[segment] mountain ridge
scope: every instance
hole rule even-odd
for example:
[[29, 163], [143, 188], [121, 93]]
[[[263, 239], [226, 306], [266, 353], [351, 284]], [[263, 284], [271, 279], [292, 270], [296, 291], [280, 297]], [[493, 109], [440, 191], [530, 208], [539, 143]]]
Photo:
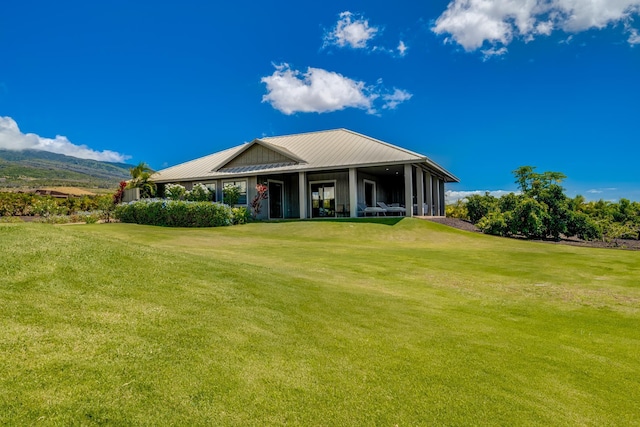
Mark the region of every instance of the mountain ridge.
[[17, 151], [4, 149], [0, 149], [0, 187], [14, 188], [19, 187], [31, 187], [59, 185], [82, 187], [111, 188], [117, 187], [119, 182], [130, 177], [129, 168], [134, 166], [124, 163], [106, 162], [89, 159], [84, 159], [46, 151], [29, 149]]

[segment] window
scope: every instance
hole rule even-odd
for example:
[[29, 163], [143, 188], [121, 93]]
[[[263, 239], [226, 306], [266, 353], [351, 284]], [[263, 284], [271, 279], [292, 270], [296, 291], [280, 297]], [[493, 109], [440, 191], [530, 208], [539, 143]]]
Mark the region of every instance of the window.
[[240, 196], [238, 200], [238, 204], [243, 205], [247, 205], [247, 183], [246, 179], [241, 181], [225, 181], [223, 184], [223, 189], [230, 187], [238, 187], [240, 191]]
[[216, 183], [214, 182], [201, 182], [200, 184], [204, 185], [211, 193], [211, 201], [215, 202], [216, 200], [217, 202]]

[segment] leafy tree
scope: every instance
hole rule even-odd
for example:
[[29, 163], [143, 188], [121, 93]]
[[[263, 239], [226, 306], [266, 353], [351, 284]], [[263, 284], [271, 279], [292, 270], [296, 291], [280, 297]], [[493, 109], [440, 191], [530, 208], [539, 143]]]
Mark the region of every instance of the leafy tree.
[[470, 221], [475, 224], [482, 218], [486, 216], [490, 212], [497, 210], [497, 199], [486, 192], [484, 196], [475, 194], [467, 197], [467, 201], [466, 205]]
[[479, 222], [476, 224], [481, 231], [487, 234], [497, 235], [501, 236], [505, 236], [510, 235], [509, 216], [504, 213], [496, 211], [492, 211], [485, 216], [481, 218]]
[[140, 196], [143, 198], [153, 197], [155, 194], [157, 189], [156, 184], [149, 180], [154, 172], [145, 162], [140, 162], [138, 165], [129, 169], [130, 174], [132, 179], [127, 183], [127, 188], [140, 188]]
[[446, 205], [445, 210], [446, 216], [452, 218], [456, 218], [465, 220], [469, 220], [469, 216], [466, 203], [463, 199], [458, 199], [455, 203]]

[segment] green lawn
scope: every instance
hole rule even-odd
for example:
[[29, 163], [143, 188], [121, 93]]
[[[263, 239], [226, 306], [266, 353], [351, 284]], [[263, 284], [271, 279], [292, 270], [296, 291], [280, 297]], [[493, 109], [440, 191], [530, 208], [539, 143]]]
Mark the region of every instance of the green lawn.
[[640, 252], [583, 248], [511, 240], [458, 231], [425, 220], [319, 221], [261, 223], [213, 229], [172, 229], [124, 224], [57, 226], [41, 224], [0, 224], [0, 425], [324, 425], [328, 426], [501, 425], [640, 425]]

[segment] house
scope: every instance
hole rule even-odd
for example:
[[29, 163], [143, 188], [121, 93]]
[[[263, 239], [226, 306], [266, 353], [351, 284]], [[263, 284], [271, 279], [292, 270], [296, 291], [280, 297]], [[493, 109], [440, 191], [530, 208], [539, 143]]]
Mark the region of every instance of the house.
[[377, 202], [406, 206], [406, 216], [444, 216], [445, 182], [460, 182], [456, 177], [425, 156], [346, 129], [338, 129], [275, 137], [265, 137], [197, 159], [158, 171], [151, 178], [161, 193], [165, 184], [178, 183], [189, 189], [196, 183], [202, 183], [215, 193], [216, 200], [222, 201], [223, 189], [228, 186], [238, 186], [241, 193], [239, 204], [246, 205], [256, 194], [256, 184], [268, 185], [268, 199], [263, 201], [261, 219], [340, 217], [357, 217], [363, 215], [362, 206], [376, 207]]

